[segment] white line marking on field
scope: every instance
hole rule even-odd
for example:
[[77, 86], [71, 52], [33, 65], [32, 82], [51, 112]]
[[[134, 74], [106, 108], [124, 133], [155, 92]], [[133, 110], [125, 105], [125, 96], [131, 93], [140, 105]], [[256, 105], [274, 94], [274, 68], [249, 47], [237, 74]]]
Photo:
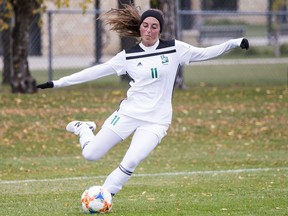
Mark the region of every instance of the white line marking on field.
[[[181, 172], [174, 172], [160, 173], [134, 174], [133, 177], [151, 177], [170, 176], [191, 175], [202, 175], [213, 174], [234, 173], [253, 172], [274, 171], [284, 171], [288, 170], [288, 167], [281, 167], [277, 168], [257, 168], [245, 169], [225, 170], [219, 170], [201, 171]], [[103, 179], [107, 177], [105, 176], [85, 176], [81, 177], [72, 177], [64, 178], [44, 179], [34, 179], [20, 180], [0, 181], [0, 184], [17, 184], [26, 183], [43, 182], [47, 182], [68, 181], [78, 180], [95, 179]]]

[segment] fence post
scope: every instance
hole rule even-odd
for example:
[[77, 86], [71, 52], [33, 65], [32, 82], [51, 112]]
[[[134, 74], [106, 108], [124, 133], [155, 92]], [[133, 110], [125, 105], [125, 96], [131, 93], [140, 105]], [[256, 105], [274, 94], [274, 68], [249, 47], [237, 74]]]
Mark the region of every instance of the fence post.
[[181, 17], [179, 16], [181, 16], [179, 12], [180, 8], [179, 10], [179, 0], [176, 0], [176, 13], [175, 18], [176, 16], [176, 22], [177, 28], [176, 37], [178, 40], [182, 40], [182, 30], [181, 21], [180, 23]]
[[267, 12], [268, 12], [267, 15], [267, 29], [268, 35], [267, 33], [268, 39], [269, 44], [273, 43], [272, 42], [272, 13], [271, 15], [272, 9], [272, 0], [270, 0], [268, 1]]
[[102, 56], [102, 31], [101, 20], [99, 19], [100, 9], [100, 0], [95, 0], [95, 64], [99, 64]]
[[52, 81], [53, 77], [53, 73], [52, 58], [52, 11], [48, 11], [48, 80], [51, 81]]

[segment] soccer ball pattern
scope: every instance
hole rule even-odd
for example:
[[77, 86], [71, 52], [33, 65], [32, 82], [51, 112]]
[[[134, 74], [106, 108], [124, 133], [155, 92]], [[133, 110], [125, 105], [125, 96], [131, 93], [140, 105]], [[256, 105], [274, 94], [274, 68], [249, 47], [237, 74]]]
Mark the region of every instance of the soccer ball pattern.
[[81, 197], [82, 208], [85, 213], [99, 213], [103, 214], [107, 213], [111, 210], [112, 206], [112, 197], [110, 193], [102, 187], [100, 186], [92, 186], [84, 191]]

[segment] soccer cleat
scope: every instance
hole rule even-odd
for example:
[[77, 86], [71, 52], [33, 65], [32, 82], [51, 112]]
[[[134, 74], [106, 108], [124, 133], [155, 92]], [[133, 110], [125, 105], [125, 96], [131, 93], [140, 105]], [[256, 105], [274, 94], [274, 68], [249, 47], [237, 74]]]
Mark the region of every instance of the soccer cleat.
[[75, 135], [79, 135], [80, 131], [84, 128], [86, 127], [87, 129], [87, 127], [93, 132], [96, 128], [96, 124], [93, 122], [89, 122], [75, 121], [71, 121], [73, 122], [68, 123], [66, 127], [66, 129], [67, 131], [75, 134]]

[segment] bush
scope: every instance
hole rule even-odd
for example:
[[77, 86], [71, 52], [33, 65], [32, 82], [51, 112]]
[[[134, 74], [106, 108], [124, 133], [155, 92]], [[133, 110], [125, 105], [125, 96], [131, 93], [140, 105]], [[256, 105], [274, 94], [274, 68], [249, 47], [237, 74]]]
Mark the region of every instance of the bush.
[[288, 44], [286, 43], [282, 44], [281, 43], [280, 50], [281, 56], [288, 56]]

